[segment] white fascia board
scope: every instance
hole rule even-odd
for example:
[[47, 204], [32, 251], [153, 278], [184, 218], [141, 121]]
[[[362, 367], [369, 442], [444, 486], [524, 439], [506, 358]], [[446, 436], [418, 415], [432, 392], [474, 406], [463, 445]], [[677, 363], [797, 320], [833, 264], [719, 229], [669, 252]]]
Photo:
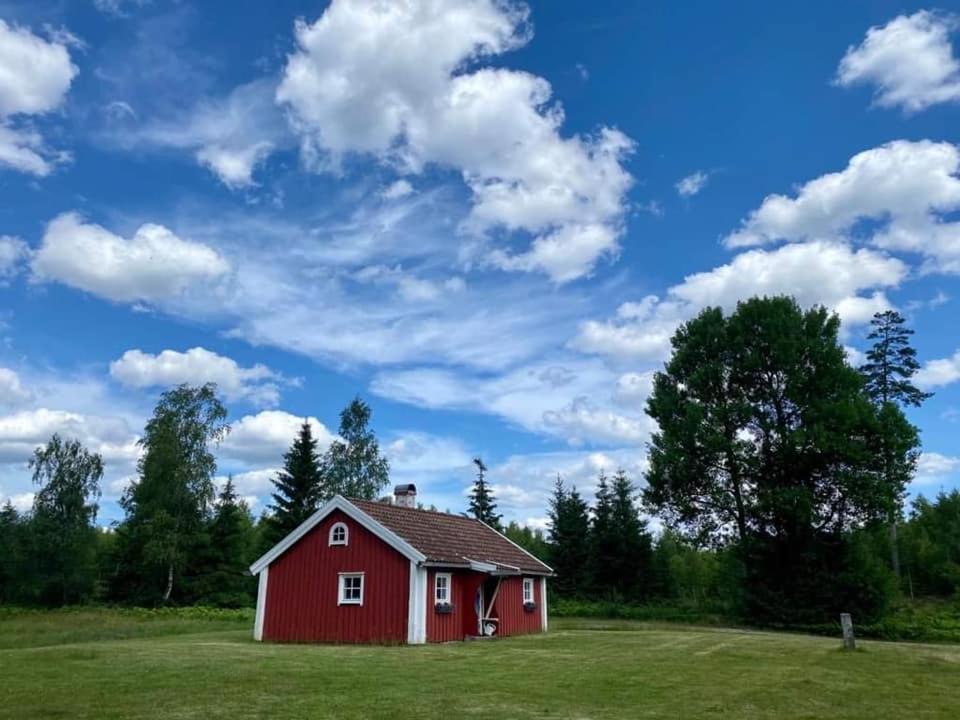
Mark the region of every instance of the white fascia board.
[[318, 524], [334, 510], [339, 510], [409, 559], [421, 564], [427, 557], [407, 542], [338, 494], [313, 514], [249, 567], [251, 574], [257, 574], [280, 556]]

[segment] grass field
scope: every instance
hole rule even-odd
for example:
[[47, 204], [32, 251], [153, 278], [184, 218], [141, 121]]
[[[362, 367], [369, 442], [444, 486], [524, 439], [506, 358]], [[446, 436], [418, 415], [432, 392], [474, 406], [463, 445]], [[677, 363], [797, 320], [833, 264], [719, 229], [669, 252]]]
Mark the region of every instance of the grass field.
[[0, 717], [27, 720], [34, 718], [402, 718], [471, 717], [501, 720], [516, 718], [870, 718], [957, 718], [960, 705], [960, 646], [864, 642], [857, 653], [841, 653], [838, 640], [797, 635], [646, 625], [624, 621], [558, 619], [548, 635], [423, 647], [304, 646], [257, 644], [249, 640], [249, 619], [246, 613], [159, 613], [104, 611], [0, 614]]

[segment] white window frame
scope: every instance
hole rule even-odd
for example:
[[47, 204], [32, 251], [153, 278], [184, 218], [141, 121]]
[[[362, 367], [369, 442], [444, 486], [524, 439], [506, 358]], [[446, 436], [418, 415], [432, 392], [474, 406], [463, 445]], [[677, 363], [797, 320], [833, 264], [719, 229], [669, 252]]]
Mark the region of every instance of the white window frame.
[[[523, 580], [522, 591], [523, 603], [535, 603], [535, 599], [534, 582], [533, 578], [524, 577]], [[527, 598], [529, 590], [529, 600]]]
[[[343, 572], [338, 574], [338, 605], [363, 605], [365, 578], [365, 572]], [[345, 598], [346, 578], [358, 578], [360, 579], [360, 594], [359, 599], [355, 598]]]
[[[434, 599], [436, 604], [443, 604], [450, 605], [452, 598], [452, 573], [435, 573], [434, 594]], [[440, 582], [441, 577], [446, 580], [446, 598], [441, 600], [439, 596]]]
[[[340, 545], [347, 546], [349, 539], [349, 530], [346, 524], [342, 522], [337, 522], [331, 526], [328, 538], [328, 546]], [[343, 529], [343, 540], [335, 540], [335, 534], [338, 529]]]

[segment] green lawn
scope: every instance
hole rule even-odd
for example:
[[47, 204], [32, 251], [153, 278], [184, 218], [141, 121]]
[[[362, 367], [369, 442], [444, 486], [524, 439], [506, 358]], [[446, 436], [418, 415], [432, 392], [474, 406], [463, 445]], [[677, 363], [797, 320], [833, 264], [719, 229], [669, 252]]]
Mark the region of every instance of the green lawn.
[[0, 717], [27, 720], [34, 718], [391, 718], [470, 717], [501, 720], [516, 718], [828, 718], [957, 718], [960, 705], [960, 646], [863, 642], [861, 652], [842, 653], [838, 640], [797, 635], [645, 625], [627, 622], [558, 620], [549, 635], [421, 647], [301, 646], [252, 643], [244, 616], [187, 617], [179, 627], [174, 618], [101, 611], [67, 613], [0, 614]]

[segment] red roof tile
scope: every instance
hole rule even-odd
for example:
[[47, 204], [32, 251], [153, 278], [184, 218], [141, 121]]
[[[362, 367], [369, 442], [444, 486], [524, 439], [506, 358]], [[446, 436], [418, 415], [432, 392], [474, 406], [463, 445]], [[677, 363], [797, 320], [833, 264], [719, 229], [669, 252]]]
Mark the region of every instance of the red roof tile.
[[403, 539], [426, 556], [428, 562], [462, 565], [470, 560], [502, 566], [506, 570], [518, 569], [523, 572], [536, 573], [551, 573], [550, 568], [514, 544], [504, 536], [476, 519], [450, 514], [393, 505], [385, 502], [349, 499], [352, 504]]

